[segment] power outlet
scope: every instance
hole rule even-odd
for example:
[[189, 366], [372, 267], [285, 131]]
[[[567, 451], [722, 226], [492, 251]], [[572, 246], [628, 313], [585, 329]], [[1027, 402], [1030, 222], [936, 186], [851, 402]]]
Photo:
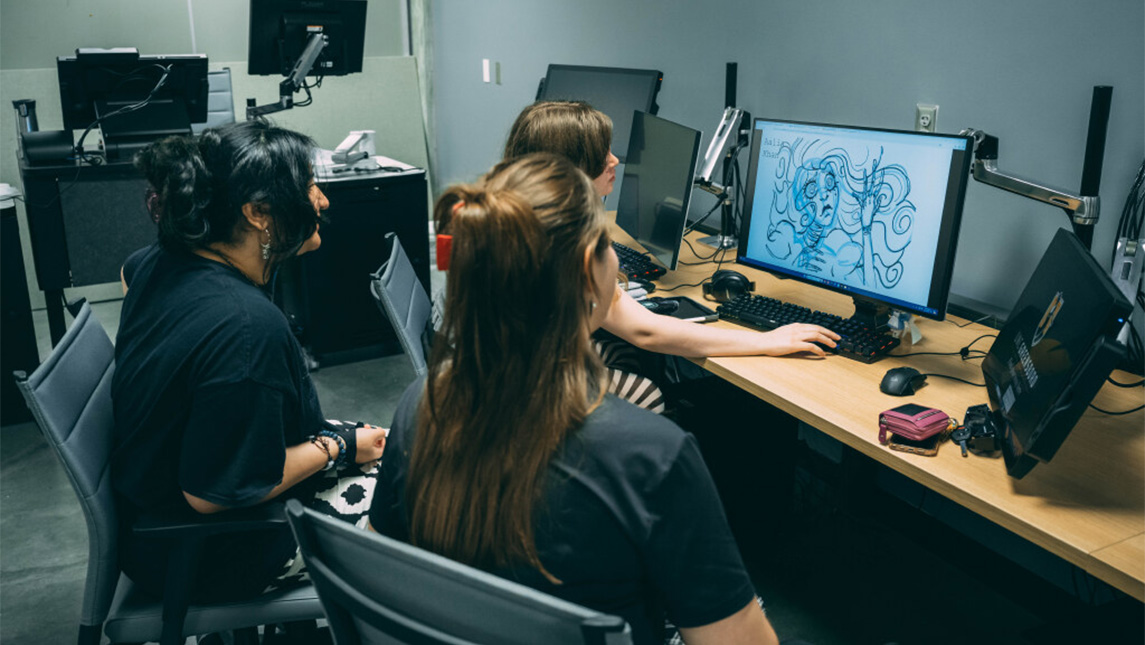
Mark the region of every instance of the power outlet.
[[916, 106], [915, 130], [923, 132], [935, 132], [936, 128], [937, 114], [940, 106], [933, 104], [926, 104], [918, 103]]

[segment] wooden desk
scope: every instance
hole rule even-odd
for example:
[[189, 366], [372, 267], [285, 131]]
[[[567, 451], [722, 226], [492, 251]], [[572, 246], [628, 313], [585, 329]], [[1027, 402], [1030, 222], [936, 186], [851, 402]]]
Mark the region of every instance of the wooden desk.
[[[934, 377], [912, 397], [893, 397], [880, 392], [878, 385], [887, 369], [907, 365], [926, 373], [940, 373], [982, 383], [980, 360], [963, 361], [957, 356], [889, 357], [870, 365], [832, 355], [824, 360], [805, 357], [733, 357], [697, 359], [696, 364], [870, 457], [1051, 552], [1139, 600], [1145, 601], [1145, 410], [1127, 416], [1110, 416], [1088, 409], [1050, 464], [1039, 464], [1023, 480], [1010, 479], [1001, 460], [972, 455], [964, 459], [958, 447], [947, 443], [935, 458], [888, 450], [877, 442], [878, 413], [909, 401], [943, 410], [959, 419], [969, 406], [987, 402], [985, 389]], [[756, 293], [844, 316], [854, 312], [850, 297], [725, 262], [756, 282]], [[997, 332], [974, 323], [960, 329], [965, 320], [950, 318], [944, 322], [921, 319], [918, 324], [924, 339], [908, 351], [956, 352], [978, 336]], [[1126, 410], [1142, 404], [1143, 390], [1105, 386], [1093, 403], [1106, 410]], [[714, 263], [697, 266], [681, 266], [658, 281], [664, 287], [698, 283], [715, 271]], [[703, 300], [699, 286], [671, 292]], [[613, 237], [629, 246], [640, 247], [617, 228]], [[686, 244], [681, 251], [682, 261], [697, 261]], [[688, 236], [701, 254], [712, 250], [695, 242], [696, 234]], [[1131, 374], [1114, 375], [1124, 383], [1140, 379]], [[975, 347], [987, 350], [991, 341], [983, 338]], [[710, 324], [737, 327], [722, 321]]]

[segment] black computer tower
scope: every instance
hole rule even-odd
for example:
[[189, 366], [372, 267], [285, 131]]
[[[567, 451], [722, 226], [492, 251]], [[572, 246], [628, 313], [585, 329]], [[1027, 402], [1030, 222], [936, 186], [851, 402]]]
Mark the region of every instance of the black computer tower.
[[423, 284], [429, 286], [428, 198], [424, 172], [399, 175], [358, 176], [319, 183], [331, 203], [319, 232], [323, 242], [319, 249], [304, 255], [281, 272], [276, 285], [276, 299], [294, 325], [305, 348], [319, 365], [330, 365], [398, 353], [402, 349], [393, 329], [378, 307], [369, 291], [370, 276], [388, 257], [384, 236], [391, 231], [396, 233]]

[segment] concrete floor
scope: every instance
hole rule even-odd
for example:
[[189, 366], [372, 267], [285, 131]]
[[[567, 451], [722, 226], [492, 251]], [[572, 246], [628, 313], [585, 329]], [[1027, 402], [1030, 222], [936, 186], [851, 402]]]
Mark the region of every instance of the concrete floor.
[[[1121, 597], [1097, 607], [970, 543], [911, 507], [876, 490], [859, 490], [839, 465], [823, 460], [798, 441], [783, 459], [795, 462], [794, 510], [780, 521], [766, 509], [776, 501], [744, 467], [740, 442], [713, 428], [688, 428], [695, 431], [719, 485], [743, 554], [777, 631], [785, 638], [797, 637], [820, 645], [1066, 642], [1143, 643], [1141, 604]], [[50, 644], [75, 642], [87, 555], [86, 526], [71, 486], [53, 454], [33, 424], [5, 426], [0, 434], [0, 644]], [[325, 413], [330, 417], [389, 424], [399, 395], [414, 376], [407, 360], [401, 355], [318, 369], [313, 375]], [[113, 338], [118, 321], [118, 301], [92, 307]], [[49, 348], [42, 312], [36, 312], [42, 357]]]

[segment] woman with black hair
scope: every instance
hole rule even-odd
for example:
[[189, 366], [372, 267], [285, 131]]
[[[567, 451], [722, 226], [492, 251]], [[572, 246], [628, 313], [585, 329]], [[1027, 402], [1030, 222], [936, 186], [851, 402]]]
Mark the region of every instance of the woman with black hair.
[[[280, 264], [319, 247], [321, 212], [330, 205], [314, 179], [311, 161], [315, 144], [303, 135], [257, 120], [205, 131], [197, 137], [168, 138], [150, 145], [135, 160], [150, 185], [148, 205], [158, 226], [158, 243], [134, 253], [122, 267], [125, 295], [118, 334], [112, 392], [116, 425], [111, 474], [121, 517], [120, 560], [123, 571], [145, 589], [161, 590], [167, 555], [164, 542], [139, 536], [128, 529], [140, 514], [167, 510], [215, 513], [284, 496], [295, 497], [318, 509], [363, 525], [387, 432], [382, 428], [325, 421], [299, 345], [283, 313], [272, 303], [268, 284]], [[281, 529], [216, 537], [207, 541], [194, 599], [223, 599], [251, 596], [297, 577], [296, 546], [287, 526]]]

